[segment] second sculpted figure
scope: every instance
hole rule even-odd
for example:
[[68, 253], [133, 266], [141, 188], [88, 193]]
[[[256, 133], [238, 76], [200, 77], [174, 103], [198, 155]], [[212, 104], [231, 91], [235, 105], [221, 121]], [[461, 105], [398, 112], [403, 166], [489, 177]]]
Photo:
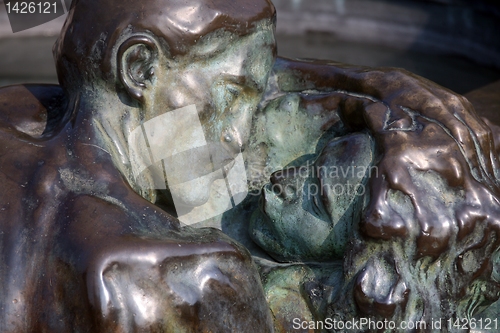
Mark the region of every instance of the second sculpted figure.
[[498, 299], [500, 275], [497, 270], [499, 238], [499, 164], [495, 127], [477, 116], [468, 100], [422, 78], [399, 69], [372, 69], [318, 61], [298, 61], [277, 57], [274, 33], [276, 11], [269, 0], [75, 0], [54, 50], [60, 86], [28, 85], [0, 89], [0, 183], [4, 189], [0, 194], [0, 329], [8, 332], [289, 332], [295, 317], [319, 321], [327, 317], [429, 321], [433, 318], [470, 318]]

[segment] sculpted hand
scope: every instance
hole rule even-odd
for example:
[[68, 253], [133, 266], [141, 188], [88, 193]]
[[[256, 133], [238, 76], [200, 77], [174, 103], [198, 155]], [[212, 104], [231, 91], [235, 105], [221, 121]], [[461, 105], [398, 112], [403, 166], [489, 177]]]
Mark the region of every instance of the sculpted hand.
[[376, 141], [376, 146], [379, 150], [378, 173], [370, 178], [370, 199], [360, 223], [360, 232], [364, 236], [346, 256], [348, 262], [359, 264], [350, 266], [349, 274], [355, 279], [354, 299], [362, 314], [374, 314], [401, 322], [418, 314], [424, 321], [431, 317], [450, 318], [454, 316], [468, 316], [498, 299], [495, 271], [495, 254], [499, 246], [500, 220], [498, 159], [491, 130], [477, 115], [467, 100], [431, 82], [402, 71], [365, 72], [367, 83], [375, 87], [370, 91], [368, 86], [362, 88], [371, 95], [346, 93], [341, 110], [347, 123], [370, 130]]
[[[416, 121], [428, 119], [438, 125], [449, 137], [453, 138], [469, 164], [474, 178], [482, 182], [486, 182], [493, 187], [497, 184], [494, 174], [499, 165], [497, 157], [493, 153], [494, 148], [492, 132], [488, 126], [480, 119], [467, 99], [448, 90], [428, 80], [401, 69], [388, 69], [384, 71], [372, 71], [366, 74], [366, 85], [372, 82], [377, 85], [376, 97], [389, 107], [386, 113], [387, 119], [374, 117], [368, 111], [365, 116], [368, 121], [370, 129], [376, 132], [393, 129], [404, 129], [414, 125]], [[418, 118], [413, 118], [412, 114]]]
[[377, 90], [364, 87], [374, 96], [346, 94], [342, 110], [346, 122], [356, 127], [365, 125], [375, 137], [381, 156], [378, 166], [378, 176], [371, 178], [371, 197], [369, 206], [365, 212], [361, 229], [368, 237], [389, 239], [395, 236], [417, 238], [418, 255], [438, 256], [449, 244], [450, 236], [456, 235], [460, 238], [474, 229], [475, 222], [489, 218], [498, 206], [495, 196], [500, 194], [497, 177], [499, 163], [494, 150], [493, 136], [490, 129], [477, 115], [472, 106], [466, 99], [427, 80], [401, 70], [364, 72], [366, 83], [375, 86]]
[[347, 279], [354, 279], [354, 299], [360, 312], [369, 315], [380, 315], [382, 319], [394, 316], [402, 320], [431, 317], [471, 316], [476, 309], [498, 299], [497, 293], [496, 252], [500, 243], [499, 164], [490, 125], [481, 120], [466, 99], [436, 84], [405, 71], [396, 69], [373, 69], [326, 62], [277, 59], [273, 78], [282, 92], [298, 92], [327, 95], [334, 99], [339, 113], [350, 131], [368, 130], [375, 139], [377, 149], [375, 160], [379, 172], [371, 172], [369, 201], [363, 213], [359, 228], [362, 237], [353, 239], [352, 247], [346, 252], [344, 265]]

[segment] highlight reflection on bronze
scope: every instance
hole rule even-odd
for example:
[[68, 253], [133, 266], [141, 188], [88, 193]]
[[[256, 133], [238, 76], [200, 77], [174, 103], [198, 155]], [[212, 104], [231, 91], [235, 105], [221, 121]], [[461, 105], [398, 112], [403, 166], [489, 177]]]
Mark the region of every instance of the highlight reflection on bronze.
[[233, 329], [244, 331], [249, 327], [260, 327], [266, 331], [270, 324], [267, 307], [259, 288], [259, 278], [245, 249], [216, 230], [180, 228], [178, 221], [134, 192], [113, 165], [108, 153], [87, 139], [80, 142], [75, 134], [82, 124], [59, 121], [52, 124], [50, 119], [61, 118], [59, 113], [64, 111], [54, 107], [53, 102], [63, 107], [66, 103], [60, 87], [26, 85], [3, 88], [0, 98], [4, 101], [1, 136], [2, 148], [0, 181], [4, 189], [1, 193], [1, 243], [2, 247], [1, 294], [1, 320], [3, 332], [68, 332], [91, 331], [110, 332], [133, 329], [150, 330], [163, 329], [178, 331], [188, 328], [203, 331], [219, 331], [221, 321]]
[[[275, 11], [271, 1], [175, 0], [118, 1], [112, 0], [75, 0], [54, 50], [60, 85], [20, 85], [0, 89], [0, 248], [0, 331], [7, 332], [270, 332], [291, 322], [289, 316], [315, 307], [314, 315], [370, 316], [395, 320], [469, 317], [499, 298], [500, 284], [495, 268], [499, 243], [499, 190], [498, 133], [496, 125], [483, 121], [465, 98], [404, 70], [358, 67], [323, 61], [299, 61], [277, 57], [274, 35]], [[267, 277], [267, 264], [277, 272], [294, 271], [269, 260], [258, 270], [248, 250], [218, 229], [182, 227], [177, 219], [170, 187], [199, 176], [188, 164], [181, 178], [157, 186], [155, 173], [145, 170], [139, 179], [134, 176], [128, 141], [131, 133], [144, 123], [170, 111], [195, 105], [212, 158], [228, 172], [241, 152], [261, 166], [290, 165], [285, 172], [274, 170], [271, 184], [284, 185], [303, 156], [319, 154], [318, 164], [349, 163], [350, 153], [363, 165], [376, 165], [379, 171], [365, 182], [371, 191], [366, 200], [343, 201], [331, 195], [317, 196], [316, 206], [304, 200], [304, 206], [336, 212], [336, 204], [353, 217], [341, 216], [349, 226], [331, 258], [326, 250], [301, 257], [293, 247], [310, 246], [313, 240], [303, 237], [285, 253], [270, 219], [265, 231], [251, 225], [252, 233], [275, 239], [272, 250], [264, 241], [260, 245], [279, 260], [318, 260], [319, 271], [293, 291], [305, 298], [302, 287], [330, 284], [330, 294], [303, 301], [290, 311], [265, 302], [274, 291], [263, 290], [259, 273]], [[208, 199], [215, 177], [198, 188], [185, 188], [181, 196], [190, 211]], [[246, 238], [246, 219], [232, 216], [239, 237]], [[345, 249], [342, 278], [335, 266], [321, 266], [337, 260]], [[294, 280], [276, 273], [279, 287]], [[323, 175], [320, 184], [332, 183]]]

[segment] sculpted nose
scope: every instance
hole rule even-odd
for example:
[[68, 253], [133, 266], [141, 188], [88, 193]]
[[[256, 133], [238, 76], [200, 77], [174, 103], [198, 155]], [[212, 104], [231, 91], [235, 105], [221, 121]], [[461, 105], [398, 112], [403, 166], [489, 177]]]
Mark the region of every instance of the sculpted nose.
[[222, 134], [220, 140], [223, 146], [230, 154], [234, 156], [238, 154], [243, 151], [245, 147], [244, 142], [245, 138], [243, 138], [240, 132], [234, 128], [227, 128]]
[[224, 126], [220, 137], [220, 141], [222, 145], [228, 152], [234, 156], [244, 151], [246, 147], [250, 134], [252, 121], [252, 117], [254, 113], [254, 109], [240, 101], [231, 106], [231, 111], [224, 120], [225, 126]]

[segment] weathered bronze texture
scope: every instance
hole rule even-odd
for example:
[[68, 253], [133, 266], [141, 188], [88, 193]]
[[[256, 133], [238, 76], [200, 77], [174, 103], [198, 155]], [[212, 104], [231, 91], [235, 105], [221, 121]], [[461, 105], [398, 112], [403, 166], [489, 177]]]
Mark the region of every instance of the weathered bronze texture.
[[[274, 36], [275, 11], [270, 1], [173, 0], [121, 1], [75, 0], [54, 51], [61, 86], [23, 85], [0, 89], [0, 252], [0, 332], [259, 332], [290, 332], [294, 317], [313, 321], [335, 316], [347, 320], [357, 317], [399, 321], [473, 317], [499, 298], [499, 197], [498, 126], [480, 118], [466, 98], [403, 70], [359, 67], [324, 61], [301, 61], [277, 57]], [[230, 212], [209, 220], [222, 230], [182, 226], [177, 218], [181, 206], [189, 213], [208, 201], [216, 181], [227, 181], [242, 152], [245, 156], [250, 190], [258, 190]], [[193, 112], [201, 123], [204, 151], [192, 149], [166, 156], [138, 170], [132, 144], [148, 137], [146, 159], [154, 160], [154, 144], [170, 151], [196, 136], [195, 127], [167, 123], [162, 129], [153, 126], [167, 115]], [[336, 179], [328, 173], [311, 171], [318, 167], [377, 168], [372, 172]], [[330, 190], [351, 181], [368, 189], [361, 195], [337, 195]], [[323, 191], [311, 196], [304, 184], [315, 184]], [[180, 185], [201, 179], [196, 187]], [[306, 166], [306, 178], [296, 171]], [[167, 143], [160, 132], [171, 133]], [[299, 187], [286, 187], [298, 179]]]
[[[370, 196], [344, 259], [344, 288], [328, 312], [316, 316], [315, 321], [334, 316], [347, 320], [360, 315], [382, 320], [390, 318], [396, 322], [422, 320], [429, 324], [432, 318], [472, 317], [498, 299], [499, 286], [496, 270], [499, 233], [498, 172], [497, 127], [479, 117], [466, 99], [429, 81], [398, 69], [371, 69], [317, 61], [298, 62], [278, 58], [274, 68], [275, 95], [283, 101], [293, 101], [289, 94], [295, 94], [300, 102], [292, 105], [302, 112], [311, 112], [310, 102], [316, 95], [319, 105], [330, 99], [329, 108], [339, 111], [342, 125], [334, 123], [335, 134], [368, 130], [375, 140], [377, 174], [369, 179]], [[262, 140], [256, 140], [253, 148], [275, 166], [302, 166], [301, 155], [314, 153], [315, 149], [290, 150], [287, 140], [278, 140], [284, 133], [278, 126]], [[282, 233], [275, 213], [276, 228], [250, 229], [261, 239], [278, 239]], [[274, 111], [266, 110], [270, 120], [273, 113], [287, 115], [286, 103], [276, 103]], [[305, 128], [318, 120], [311, 119], [299, 125]], [[305, 247], [297, 242], [296, 251], [314, 244], [313, 240]], [[280, 323], [293, 321], [292, 317], [282, 317]], [[311, 142], [317, 142], [324, 133], [319, 132]], [[294, 223], [301, 225], [299, 215]], [[290, 259], [277, 256], [281, 261]]]
[[217, 230], [180, 228], [178, 221], [135, 193], [113, 165], [109, 154], [90, 140], [92, 131], [85, 122], [74, 123], [74, 119], [60, 116], [66, 110], [53, 107], [67, 105], [60, 86], [25, 86], [3, 87], [0, 98], [2, 103], [1, 210], [2, 217], [1, 232], [2, 257], [1, 282], [1, 332], [120, 332], [133, 330], [142, 331], [252, 331], [255, 327], [270, 332], [270, 319], [257, 274], [247, 251]]

